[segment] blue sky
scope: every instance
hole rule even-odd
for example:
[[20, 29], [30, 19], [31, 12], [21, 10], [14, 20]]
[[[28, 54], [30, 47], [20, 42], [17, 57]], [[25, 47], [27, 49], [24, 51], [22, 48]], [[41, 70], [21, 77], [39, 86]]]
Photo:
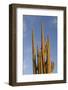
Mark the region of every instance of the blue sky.
[[24, 53], [23, 64], [24, 62], [23, 67], [23, 73], [26, 74], [32, 74], [33, 73], [32, 58], [32, 27], [34, 27], [35, 39], [35, 47], [37, 47], [37, 44], [40, 49], [41, 45], [40, 47], [41, 44], [41, 25], [43, 22], [44, 28], [44, 32], [45, 40], [49, 34], [50, 42], [50, 55], [51, 61], [53, 61], [55, 66], [53, 72], [56, 73], [57, 71], [57, 17], [55, 16], [35, 16], [27, 15], [23, 15], [23, 38], [24, 50], [23, 51]]

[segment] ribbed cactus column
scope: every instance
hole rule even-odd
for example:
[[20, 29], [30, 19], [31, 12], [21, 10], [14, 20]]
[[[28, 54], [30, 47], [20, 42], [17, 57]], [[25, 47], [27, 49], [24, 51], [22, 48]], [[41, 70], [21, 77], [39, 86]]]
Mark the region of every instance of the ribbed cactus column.
[[44, 51], [45, 49], [45, 44], [44, 35], [43, 28], [43, 24], [41, 24], [41, 49], [42, 61], [43, 69], [43, 73], [46, 73], [45, 64], [45, 59], [44, 61], [45, 57]]
[[47, 53], [47, 59], [48, 57], [47, 62], [47, 73], [51, 73], [51, 66], [50, 53], [50, 41], [48, 36], [47, 39], [47, 48], [48, 46], [47, 50], [48, 48]]
[[40, 49], [37, 49], [37, 54], [38, 66], [38, 74], [44, 73], [42, 72], [43, 68], [42, 63], [41, 51]]
[[33, 74], [36, 74], [37, 73], [36, 68], [36, 50], [34, 44], [34, 29], [33, 27], [32, 34], [32, 56], [33, 68]]

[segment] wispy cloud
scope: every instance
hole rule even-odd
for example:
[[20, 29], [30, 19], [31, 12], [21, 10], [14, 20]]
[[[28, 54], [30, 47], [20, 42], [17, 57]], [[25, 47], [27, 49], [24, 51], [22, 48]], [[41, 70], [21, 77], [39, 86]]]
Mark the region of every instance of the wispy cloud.
[[57, 17], [53, 18], [52, 20], [50, 19], [49, 18], [48, 23], [55, 24], [57, 23]]
[[57, 22], [57, 18], [54, 18], [52, 21], [53, 24], [56, 24]]
[[24, 63], [24, 72], [27, 68], [28, 70], [28, 64], [26, 63]]
[[25, 38], [27, 35], [26, 31], [27, 33], [27, 26], [25, 20], [23, 23], [23, 34]]
[[25, 62], [24, 61], [23, 68], [23, 73], [24, 75], [26, 71], [27, 71], [29, 67], [27, 63]]

